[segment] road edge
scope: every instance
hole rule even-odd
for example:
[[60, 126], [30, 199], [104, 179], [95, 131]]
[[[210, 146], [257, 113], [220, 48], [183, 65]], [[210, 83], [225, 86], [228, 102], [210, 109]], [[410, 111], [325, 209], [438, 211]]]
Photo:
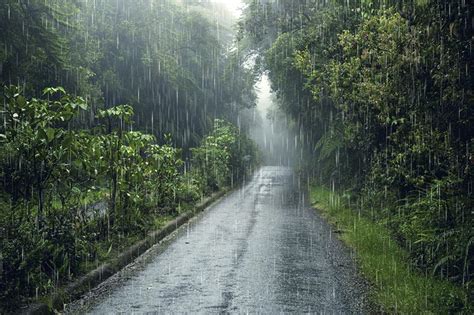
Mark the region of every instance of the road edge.
[[46, 297], [46, 302], [36, 302], [29, 305], [26, 309], [20, 310], [20, 314], [36, 315], [53, 314], [64, 309], [64, 305], [79, 298], [84, 294], [100, 284], [125, 267], [153, 246], [161, 241], [175, 231], [184, 224], [232, 191], [237, 187], [231, 188], [227, 187], [205, 198], [194, 206], [193, 211], [185, 212], [166, 224], [163, 228], [150, 232], [146, 238], [139, 241], [127, 248], [114, 258], [91, 271], [62, 288], [58, 288], [54, 293]]

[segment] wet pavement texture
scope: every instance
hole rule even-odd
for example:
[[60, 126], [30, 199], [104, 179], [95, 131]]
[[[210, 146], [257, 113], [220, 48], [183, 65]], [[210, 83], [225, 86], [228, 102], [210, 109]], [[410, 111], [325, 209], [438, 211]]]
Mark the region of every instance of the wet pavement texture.
[[288, 167], [262, 167], [249, 183], [220, 200], [195, 219], [181, 228], [166, 241], [148, 251], [133, 264], [99, 286], [82, 299], [68, 307], [69, 313], [83, 313], [98, 314], [123, 312], [128, 313], [321, 313], [327, 314], [354, 313], [365, 313], [367, 284], [358, 276], [350, 251], [343, 246], [329, 226], [314, 209], [309, 208], [302, 184]]

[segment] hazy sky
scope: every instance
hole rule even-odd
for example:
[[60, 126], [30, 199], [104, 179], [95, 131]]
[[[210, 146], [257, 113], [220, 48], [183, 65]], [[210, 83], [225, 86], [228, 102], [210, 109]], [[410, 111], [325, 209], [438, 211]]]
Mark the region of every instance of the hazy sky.
[[243, 5], [242, 1], [240, 0], [214, 0], [212, 1], [223, 3], [236, 15], [240, 15], [240, 9]]

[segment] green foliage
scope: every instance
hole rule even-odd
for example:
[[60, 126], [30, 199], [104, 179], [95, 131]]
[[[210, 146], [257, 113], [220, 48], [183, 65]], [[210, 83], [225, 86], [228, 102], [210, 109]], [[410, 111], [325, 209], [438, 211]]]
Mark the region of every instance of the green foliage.
[[73, 165], [71, 161], [72, 156], [82, 157], [74, 146], [76, 134], [70, 127], [72, 120], [79, 110], [88, 108], [82, 99], [66, 94], [63, 88], [50, 88], [44, 90], [45, 100], [35, 99], [27, 100], [16, 87], [7, 87], [4, 93], [5, 109], [2, 113], [4, 124], [0, 131], [3, 136], [0, 143], [2, 163], [1, 162], [2, 190], [10, 197], [4, 201], [1, 218], [2, 249], [1, 253], [3, 270], [2, 275], [5, 285], [1, 290], [2, 299], [11, 298], [17, 302], [21, 294], [32, 294], [34, 287], [29, 286], [30, 281], [36, 284], [41, 292], [49, 290], [56, 284], [59, 278], [67, 278], [78, 269], [75, 248], [75, 235], [71, 225], [73, 213], [60, 211], [52, 206], [55, 194], [48, 193], [54, 191], [62, 198], [64, 207], [63, 185], [74, 181]]
[[363, 273], [371, 282], [374, 286], [373, 298], [381, 308], [377, 311], [402, 314], [411, 313], [423, 314], [436, 313], [454, 313], [462, 311], [469, 313], [473, 306], [469, 304], [469, 297], [467, 292], [447, 281], [427, 277], [414, 268], [408, 263], [410, 252], [398, 245], [391, 232], [386, 226], [379, 225], [359, 214], [348, 206], [348, 200], [339, 194], [331, 191], [321, 186], [311, 186], [311, 198], [313, 203], [342, 233], [342, 239], [355, 250], [357, 260]]
[[[473, 139], [472, 120], [474, 116], [473, 98], [472, 13], [474, 4], [451, 1], [315, 1], [296, 4], [283, 1], [250, 1], [240, 31], [254, 44], [253, 49], [264, 49], [265, 65], [282, 108], [299, 125], [308, 172], [321, 183], [340, 189], [349, 189], [355, 193], [363, 215], [388, 226], [408, 253], [413, 266], [438, 277], [446, 278], [471, 291], [474, 264], [472, 241], [473, 237], [472, 188], [474, 180], [472, 150]], [[262, 23], [275, 34], [270, 45], [261, 43], [252, 28], [252, 21]]]
[[157, 145], [151, 145], [147, 150], [146, 155], [148, 156], [146, 163], [150, 172], [148, 181], [150, 186], [154, 185], [158, 188], [151, 192], [152, 196], [156, 203], [166, 207], [171, 207], [176, 206], [176, 203], [181, 200], [189, 202], [192, 202], [198, 199], [197, 196], [184, 196], [179, 194], [180, 191], [188, 189], [185, 179], [181, 178], [181, 174], [180, 171], [184, 162], [180, 159], [181, 153], [180, 151], [169, 144], [159, 146]]
[[61, 84], [57, 79], [58, 71], [65, 70], [68, 66], [67, 50], [68, 40], [64, 33], [66, 29], [73, 27], [70, 17], [77, 8], [77, 1], [61, 1], [23, 0], [4, 0], [0, 6], [0, 55], [0, 83], [9, 84], [21, 82], [28, 90], [40, 93], [42, 86], [48, 85]]
[[2, 169], [3, 180], [3, 189], [11, 194], [14, 201], [21, 199], [33, 200], [35, 192], [38, 196], [38, 220], [40, 220], [46, 202], [51, 202], [51, 200], [45, 200], [44, 191], [48, 189], [61, 177], [70, 173], [70, 158], [76, 133], [69, 129], [70, 124], [79, 109], [87, 109], [86, 103], [80, 98], [75, 98], [65, 94], [64, 89], [60, 88], [45, 89], [44, 93], [46, 100], [31, 99], [27, 100], [16, 87], [5, 88], [5, 110], [2, 114], [4, 123], [0, 133], [4, 135], [1, 144], [3, 149], [1, 154], [4, 161]]
[[231, 124], [222, 120], [216, 119], [214, 122], [214, 129], [208, 136], [204, 138], [200, 146], [192, 149], [192, 158], [193, 171], [197, 175], [193, 176], [198, 179], [198, 184], [202, 192], [206, 192], [214, 191], [233, 184], [248, 175], [257, 164], [256, 149], [255, 145], [243, 134]]
[[229, 40], [233, 33], [230, 29], [215, 29], [215, 22], [209, 16], [215, 17], [210, 8], [197, 10], [177, 4], [176, 1], [140, 0], [130, 6], [127, 0], [118, 0], [112, 5], [109, 0], [82, 1], [5, 0], [0, 7], [0, 84], [22, 84], [27, 95], [39, 96], [42, 87], [47, 86], [61, 85], [83, 97], [95, 112], [104, 102], [108, 109], [118, 104], [131, 104], [141, 124], [157, 137], [166, 133], [172, 134], [175, 143], [186, 149], [199, 143], [200, 139], [212, 126], [211, 120], [219, 116], [236, 123], [238, 110], [255, 105], [255, 95], [253, 91], [254, 75], [243, 66], [244, 61], [238, 52], [228, 52]]
[[[177, 145], [186, 149], [199, 143], [200, 139], [213, 125], [208, 122], [217, 117], [223, 117], [234, 122], [237, 111], [244, 107], [253, 106], [255, 97], [251, 88], [253, 84], [253, 76], [242, 66], [242, 61], [226, 51], [226, 43], [219, 39], [227, 30], [216, 34], [212, 23], [202, 15], [193, 10], [186, 9], [172, 1], [137, 1], [131, 8], [126, 0], [119, 0], [114, 6], [107, 0], [100, 0], [81, 8], [78, 22], [81, 32], [74, 33], [77, 43], [86, 42], [86, 47], [77, 47], [82, 54], [75, 57], [80, 65], [90, 72], [90, 76], [80, 88], [82, 93], [90, 96], [92, 102], [100, 104], [102, 95], [108, 108], [118, 103], [127, 103], [133, 105], [136, 116], [156, 136], [171, 133]], [[101, 91], [97, 98], [96, 89]]]
[[[7, 306], [13, 309], [28, 298], [47, 293], [113, 255], [131, 240], [140, 238], [157, 223], [174, 216], [200, 198], [209, 188], [200, 186], [201, 179], [194, 172], [188, 172], [182, 156], [190, 158], [189, 148], [198, 144], [211, 128], [213, 119], [219, 116], [235, 123], [240, 109], [254, 106], [256, 96], [253, 90], [255, 75], [243, 66], [245, 61], [238, 51], [229, 51], [231, 30], [215, 27], [214, 14], [203, 4], [198, 11], [178, 4], [174, 1], [140, 0], [131, 5], [125, 0], [72, 1], [68, 0], [5, 0], [0, 5], [0, 86], [14, 84], [22, 87], [6, 87], [1, 96], [0, 129], [0, 313]], [[250, 140], [236, 133], [234, 142], [217, 141], [215, 152], [227, 152], [225, 165], [217, 170], [214, 189], [242, 179], [254, 163], [255, 149]], [[233, 145], [229, 151], [218, 146]], [[63, 87], [42, 88], [59, 85]], [[74, 96], [65, 91], [74, 91]]]
[[1, 113], [4, 124], [0, 129], [0, 166], [1, 184], [0, 205], [0, 307], [7, 309], [14, 308], [26, 298], [47, 294], [117, 252], [120, 247], [141, 237], [151, 229], [161, 227], [165, 221], [179, 214], [181, 206], [188, 207], [205, 194], [243, 179], [256, 164], [256, 148], [250, 140], [231, 124], [217, 119], [213, 132], [204, 139], [200, 147], [192, 150], [193, 171], [184, 174], [180, 150], [173, 146], [171, 135], [165, 135], [164, 144], [157, 144], [155, 136], [132, 130], [134, 111], [131, 106], [121, 105], [98, 111], [94, 129], [78, 129], [74, 122], [87, 107], [83, 99], [69, 95], [61, 87], [44, 89], [44, 99], [27, 99], [17, 87], [7, 87], [2, 98], [6, 109]]

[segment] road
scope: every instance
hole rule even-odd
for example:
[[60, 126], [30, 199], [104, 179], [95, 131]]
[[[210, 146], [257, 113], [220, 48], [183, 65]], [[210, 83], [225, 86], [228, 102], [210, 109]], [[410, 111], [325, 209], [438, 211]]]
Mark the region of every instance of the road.
[[68, 308], [70, 312], [97, 314], [122, 312], [129, 313], [262, 313], [268, 314], [285, 313], [364, 313], [366, 305], [366, 285], [358, 276], [349, 252], [340, 242], [317, 212], [308, 207], [302, 186], [289, 168], [279, 167], [262, 167], [250, 182], [213, 205], [196, 219], [187, 224], [169, 240], [146, 253], [139, 261], [110, 279], [83, 299]]

